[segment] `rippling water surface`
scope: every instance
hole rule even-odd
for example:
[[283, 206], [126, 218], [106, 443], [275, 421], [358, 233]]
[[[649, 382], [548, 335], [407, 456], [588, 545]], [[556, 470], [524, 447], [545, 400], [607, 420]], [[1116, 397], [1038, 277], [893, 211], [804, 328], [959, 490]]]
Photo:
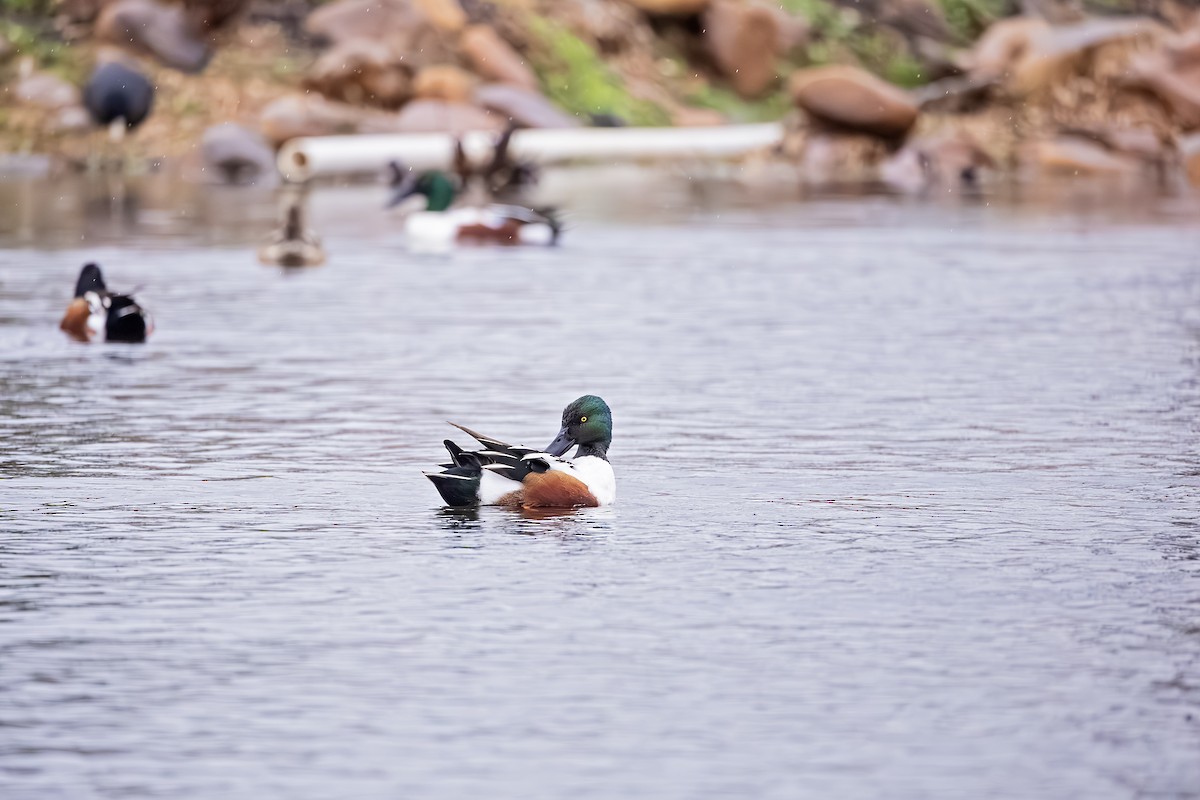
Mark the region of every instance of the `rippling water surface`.
[[[313, 196], [314, 218], [331, 252], [327, 266], [292, 274], [255, 264], [251, 242], [273, 215], [272, 200], [211, 192], [186, 199], [184, 217], [154, 204], [91, 224], [83, 200], [7, 192], [0, 258], [0, 794], [5, 798], [665, 798], [1200, 797], [1200, 250], [1191, 216], [908, 204], [885, 200], [821, 201], [758, 209], [685, 192], [654, 213], [584, 204], [560, 250], [466, 250], [447, 258], [408, 256], [398, 232], [379, 223], [377, 191], [326, 189]], [[447, 418], [513, 441], [548, 444], [564, 403], [591, 391], [614, 407], [617, 506], [535, 518], [497, 509], [448, 514], [420, 471], [442, 460]], [[55, 329], [81, 262], [95, 257], [117, 289], [138, 286], [159, 327], [146, 347], [74, 345]]]

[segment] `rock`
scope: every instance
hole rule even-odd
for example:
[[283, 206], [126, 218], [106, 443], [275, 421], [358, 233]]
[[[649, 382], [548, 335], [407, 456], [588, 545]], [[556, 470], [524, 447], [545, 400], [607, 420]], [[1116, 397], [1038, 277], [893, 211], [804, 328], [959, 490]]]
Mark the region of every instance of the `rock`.
[[75, 85], [48, 73], [32, 71], [32, 62], [27, 61], [22, 66], [21, 73], [13, 85], [12, 91], [17, 100], [23, 104], [49, 110], [55, 110], [79, 105], [81, 101], [80, 91]]
[[47, 131], [56, 134], [69, 134], [86, 132], [92, 128], [92, 120], [86, 109], [78, 105], [61, 107], [48, 123]]
[[563, 128], [578, 127], [582, 124], [578, 119], [564, 112], [539, 93], [517, 86], [502, 84], [490, 84], [479, 87], [474, 94], [474, 103], [479, 106], [523, 127], [536, 128]]
[[880, 178], [892, 189], [905, 193], [932, 191], [948, 194], [978, 189], [983, 172], [996, 169], [996, 163], [989, 153], [983, 149], [975, 138], [963, 132], [955, 131], [911, 140], [898, 152], [880, 166]]
[[918, 117], [918, 108], [912, 97], [903, 91], [857, 67], [835, 65], [800, 70], [793, 74], [789, 84], [790, 93], [796, 105], [816, 119], [840, 127], [884, 137], [899, 137], [906, 134]]
[[458, 33], [466, 26], [468, 17], [457, 0], [413, 0], [431, 23], [440, 30], [452, 33]]
[[1099, 48], [1112, 45], [1131, 45], [1150, 42], [1160, 43], [1167, 38], [1167, 31], [1162, 25], [1152, 20], [1136, 18], [1096, 19], [1077, 24], [1048, 28], [1030, 38], [1023, 55], [1014, 65], [1009, 86], [1017, 92], [1028, 94], [1048, 89], [1061, 83], [1065, 77], [1079, 70], [1084, 62]]
[[1135, 55], [1129, 59], [1125, 81], [1128, 86], [1142, 87], [1152, 93], [1169, 112], [1175, 125], [1186, 130], [1193, 130], [1200, 127], [1200, 72], [1194, 57], [1182, 60], [1177, 56], [1171, 57], [1169, 52], [1147, 51]]
[[678, 127], [704, 127], [724, 125], [728, 123], [728, 119], [718, 111], [711, 109], [694, 108], [681, 106], [672, 111], [672, 124]]
[[[355, 41], [379, 42], [386, 45], [412, 69], [434, 64], [454, 62], [456, 53], [456, 37], [453, 31], [443, 26], [452, 24], [444, 7], [428, 3], [430, 10], [412, 0], [338, 0], [315, 9], [305, 20], [305, 30], [313, 36], [337, 45]], [[457, 0], [447, 0], [457, 6]]]
[[14, 54], [14, 46], [0, 33], [0, 63], [4, 62]]
[[1036, 140], [1025, 143], [1021, 151], [1021, 160], [1025, 165], [1043, 173], [1060, 176], [1116, 176], [1134, 174], [1140, 166], [1137, 161], [1111, 152], [1097, 143], [1072, 136], [1063, 136], [1053, 139]]
[[310, 69], [304, 80], [304, 86], [319, 92], [328, 98], [349, 103], [392, 109], [398, 108], [413, 96], [412, 71], [406, 62], [384, 43], [367, 40], [352, 40], [336, 45], [318, 59]]
[[530, 90], [537, 90], [539, 85], [536, 75], [517, 52], [488, 25], [474, 25], [467, 28], [461, 36], [460, 44], [463, 54], [474, 71], [486, 80], [491, 82], [512, 84]]
[[1188, 181], [1193, 186], [1200, 186], [1200, 133], [1180, 138], [1178, 143]]
[[642, 11], [652, 15], [669, 16], [687, 16], [704, 12], [709, 4], [709, 0], [627, 0], [631, 5]]
[[357, 133], [370, 126], [375, 131], [381, 123], [377, 116], [385, 116], [394, 127], [394, 115], [376, 112], [330, 101], [318, 95], [294, 95], [281, 98], [268, 105], [261, 114], [260, 129], [269, 142], [277, 147], [289, 139], [306, 136], [322, 136]]
[[183, 0], [182, 4], [186, 11], [187, 15], [198, 31], [209, 32], [225, 28], [238, 19], [249, 4], [249, 0]]
[[648, 50], [653, 47], [656, 37], [644, 15], [631, 5], [610, 0], [555, 0], [555, 18], [569, 29], [605, 54], [620, 53], [636, 50]]
[[754, 4], [743, 4], [730, 0], [713, 0], [703, 17], [704, 41], [708, 53], [714, 63], [739, 94], [748, 98], [763, 94], [778, 78], [777, 59], [783, 52], [780, 47], [784, 40], [778, 16], [770, 9]]
[[413, 83], [413, 93], [416, 98], [444, 100], [457, 103], [470, 102], [476, 81], [473, 75], [458, 67], [450, 65], [439, 65], [422, 69], [417, 75]]
[[474, 130], [491, 131], [500, 131], [505, 125], [500, 118], [474, 106], [437, 100], [418, 100], [410, 103], [401, 110], [396, 121], [397, 132], [407, 133], [444, 132], [459, 134]]
[[811, 186], [864, 185], [874, 182], [878, 176], [878, 165], [887, 150], [880, 140], [871, 136], [824, 132], [809, 135], [804, 142], [799, 162], [800, 175], [803, 183]]
[[95, 25], [94, 34], [100, 41], [122, 46], [154, 57], [167, 66], [189, 73], [197, 73], [204, 69], [212, 54], [211, 46], [199, 33], [183, 6], [163, 6], [152, 0], [116, 0], [104, 7]]
[[877, 24], [891, 28], [910, 40], [921, 37], [940, 42], [950, 42], [956, 38], [949, 28], [940, 5], [934, 0], [880, 0], [876, 12], [869, 15]]
[[201, 151], [206, 174], [213, 181], [238, 185], [273, 185], [278, 181], [274, 151], [261, 134], [234, 123], [224, 123], [207, 128], [201, 138]]
[[1024, 57], [1034, 39], [1049, 33], [1050, 25], [1040, 18], [1016, 17], [998, 21], [990, 26], [978, 40], [973, 50], [963, 60], [962, 67], [976, 78], [998, 78], [1008, 76], [1017, 61]]

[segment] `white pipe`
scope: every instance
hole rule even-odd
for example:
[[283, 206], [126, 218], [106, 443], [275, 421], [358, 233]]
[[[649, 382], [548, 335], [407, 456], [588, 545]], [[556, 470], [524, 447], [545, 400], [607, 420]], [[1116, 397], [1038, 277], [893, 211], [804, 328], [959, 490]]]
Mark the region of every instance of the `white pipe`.
[[[779, 123], [694, 128], [596, 128], [520, 130], [513, 135], [509, 148], [515, 157], [545, 164], [568, 161], [623, 161], [706, 158], [732, 158], [779, 143], [784, 131]], [[278, 154], [278, 168], [286, 180], [299, 183], [317, 176], [380, 171], [393, 159], [413, 169], [438, 169], [452, 166], [454, 137], [443, 133], [426, 133], [298, 138], [285, 143]], [[470, 160], [485, 160], [495, 142], [496, 134], [476, 131], [462, 135], [463, 149]]]

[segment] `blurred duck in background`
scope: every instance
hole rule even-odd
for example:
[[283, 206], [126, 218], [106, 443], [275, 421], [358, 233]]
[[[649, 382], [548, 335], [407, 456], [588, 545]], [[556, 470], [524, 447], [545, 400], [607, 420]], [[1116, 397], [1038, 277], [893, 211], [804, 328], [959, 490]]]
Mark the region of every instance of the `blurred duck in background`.
[[83, 267], [77, 282], [74, 296], [60, 324], [60, 328], [74, 339], [83, 342], [100, 341], [134, 343], [143, 343], [154, 328], [148, 314], [134, 299], [130, 294], [119, 294], [108, 291], [99, 266], [90, 262]]
[[443, 251], [458, 243], [513, 245], [556, 245], [563, 226], [556, 210], [548, 207], [535, 208], [515, 202], [537, 183], [537, 165], [515, 160], [508, 150], [513, 130], [511, 126], [498, 140], [488, 164], [478, 169], [472, 166], [463, 151], [461, 141], [455, 141], [454, 173], [437, 170], [414, 172], [394, 161], [389, 164], [392, 195], [386, 207], [409, 205], [411, 198], [419, 198], [419, 205], [405, 216], [405, 233], [410, 248], [419, 251]]
[[127, 133], [141, 125], [149, 115], [153, 107], [155, 88], [148, 78], [132, 66], [123, 57], [106, 52], [102, 54], [83, 90], [83, 103], [93, 123], [98, 127], [107, 129], [110, 144], [115, 145], [123, 141]]
[[311, 230], [307, 230], [304, 223], [304, 204], [306, 197], [304, 189], [286, 190], [283, 197], [281, 223], [272, 234], [270, 240], [259, 249], [258, 258], [262, 264], [290, 267], [316, 266], [325, 262], [325, 254], [319, 238]]

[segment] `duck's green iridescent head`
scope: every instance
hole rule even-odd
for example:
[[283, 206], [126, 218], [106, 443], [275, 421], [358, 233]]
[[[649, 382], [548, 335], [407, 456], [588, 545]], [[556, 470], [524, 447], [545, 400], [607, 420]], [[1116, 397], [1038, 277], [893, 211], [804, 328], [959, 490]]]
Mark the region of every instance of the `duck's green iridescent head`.
[[561, 456], [574, 446], [580, 447], [577, 456], [592, 455], [604, 458], [612, 438], [612, 419], [610, 407], [599, 396], [587, 395], [579, 398], [565, 408], [562, 418], [562, 427], [556, 439], [545, 449], [550, 455]]
[[432, 170], [419, 173], [410, 173], [397, 183], [387, 207], [394, 207], [409, 197], [415, 195], [420, 195], [426, 198], [426, 210], [435, 212], [447, 210], [453, 202], [457, 193], [457, 187], [453, 179], [445, 173], [437, 170]]

